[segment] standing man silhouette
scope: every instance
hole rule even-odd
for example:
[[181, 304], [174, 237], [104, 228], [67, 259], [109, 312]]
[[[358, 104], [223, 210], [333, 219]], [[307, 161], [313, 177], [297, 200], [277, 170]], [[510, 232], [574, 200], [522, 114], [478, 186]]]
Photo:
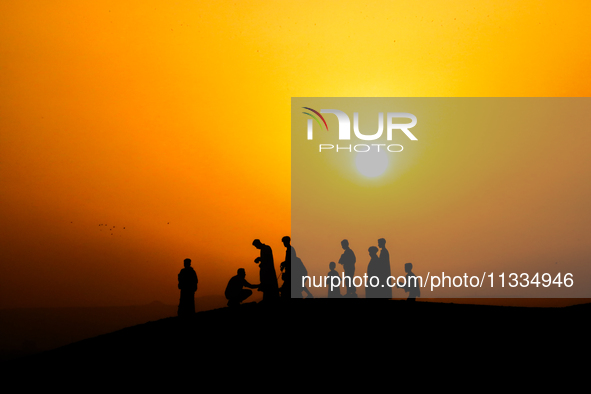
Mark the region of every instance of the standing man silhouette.
[[283, 299], [289, 299], [291, 295], [291, 255], [296, 253], [293, 248], [290, 244], [290, 236], [286, 236], [281, 239], [283, 243], [286, 248], [286, 253], [285, 260], [281, 263], [280, 268], [281, 271], [284, 271], [282, 275], [283, 283], [280, 289], [281, 297]]
[[381, 284], [378, 284], [378, 287], [374, 287], [370, 285], [366, 285], [366, 298], [382, 298], [383, 292], [384, 288], [379, 286], [383, 285], [381, 274], [382, 268], [379, 263], [381, 263], [377, 254], [378, 252], [378, 248], [372, 245], [368, 250], [370, 257], [371, 258], [367, 268], [367, 275], [370, 279], [374, 276], [380, 279]]
[[191, 266], [191, 260], [187, 258], [184, 261], [184, 267], [178, 275], [178, 288], [181, 290], [180, 295], [180, 300], [178, 308], [178, 317], [184, 317], [195, 314], [195, 295], [198, 285], [198, 280], [196, 272]]
[[260, 250], [260, 256], [253, 261], [259, 265], [260, 271], [260, 282], [259, 291], [263, 291], [263, 301], [274, 301], [278, 299], [279, 295], [277, 276], [275, 271], [272, 250], [270, 246], [262, 243], [259, 239], [255, 239], [252, 244], [258, 249]]
[[390, 299], [392, 298], [392, 287], [388, 286], [386, 281], [391, 275], [391, 270], [389, 254], [388, 250], [385, 247], [386, 241], [383, 237], [378, 240], [378, 245], [381, 249], [379, 257], [380, 265], [383, 270], [382, 275], [384, 276], [380, 278], [380, 285], [384, 283], [383, 293], [383, 297]]
[[341, 245], [344, 251], [340, 258], [338, 263], [343, 266], [345, 276], [350, 278], [349, 280], [345, 279], [345, 283], [347, 287], [347, 292], [344, 297], [357, 298], [356, 289], [353, 284], [353, 280], [355, 269], [355, 264], [356, 260], [354, 252], [350, 249], [348, 240], [344, 239], [346, 240], [341, 241]]

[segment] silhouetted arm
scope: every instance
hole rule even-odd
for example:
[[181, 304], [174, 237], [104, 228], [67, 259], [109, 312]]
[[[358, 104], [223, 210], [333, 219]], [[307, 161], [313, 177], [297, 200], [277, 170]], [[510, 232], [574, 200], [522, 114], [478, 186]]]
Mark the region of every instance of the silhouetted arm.
[[257, 285], [253, 285], [248, 282], [249, 281], [244, 280], [243, 285], [245, 287], [247, 287], [253, 289], [257, 289], [260, 285], [261, 284]]
[[404, 286], [400, 286], [399, 287], [398, 282], [396, 282], [396, 288], [402, 289], [406, 292], [408, 292], [406, 285]]

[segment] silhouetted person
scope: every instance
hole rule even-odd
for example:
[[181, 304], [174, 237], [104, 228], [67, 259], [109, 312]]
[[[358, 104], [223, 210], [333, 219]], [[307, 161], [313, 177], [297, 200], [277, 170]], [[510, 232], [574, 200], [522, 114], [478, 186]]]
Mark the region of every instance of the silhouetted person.
[[180, 295], [180, 300], [178, 310], [178, 316], [188, 316], [195, 313], [195, 295], [198, 285], [198, 281], [197, 274], [191, 266], [191, 260], [187, 258], [184, 261], [184, 267], [178, 275], [178, 288], [181, 290]]
[[[338, 287], [334, 287], [334, 288], [329, 284], [328, 287], [328, 298], [339, 298], [341, 297], [340, 290], [340, 286]], [[330, 270], [327, 275], [329, 277], [328, 282], [329, 283], [333, 283], [331, 278], [335, 276], [339, 278], [339, 273], [335, 270], [336, 266], [335, 262], [330, 262], [329, 264], [329, 268]]]
[[300, 258], [296, 256], [295, 250], [292, 245], [291, 250], [291, 274], [292, 278], [291, 285], [291, 294], [292, 298], [302, 298], [302, 292], [305, 292], [307, 294], [307, 298], [314, 298], [303, 282], [303, 278], [308, 275], [307, 270], [305, 266]]
[[263, 301], [273, 301], [279, 298], [279, 294], [278, 283], [274, 263], [272, 251], [271, 247], [263, 243], [259, 240], [255, 239], [252, 244], [258, 249], [260, 250], [260, 257], [255, 259], [255, 263], [259, 264], [260, 272], [260, 280], [259, 291], [263, 291]]
[[405, 263], [405, 272], [407, 273], [406, 278], [406, 284], [404, 287], [396, 286], [400, 288], [403, 288], [405, 292], [410, 293], [406, 301], [415, 302], [416, 297], [420, 297], [420, 292], [419, 281], [412, 280], [412, 283], [409, 278], [417, 276], [411, 271], [413, 267], [412, 263]]
[[378, 240], [378, 247], [382, 249], [379, 256], [380, 264], [383, 270], [382, 274], [383, 278], [380, 278], [380, 285], [384, 284], [383, 298], [392, 299], [392, 287], [388, 286], [386, 282], [391, 275], [391, 269], [390, 262], [389, 253], [385, 246], [386, 241], [383, 237]]
[[376, 277], [380, 280], [382, 268], [380, 264], [379, 258], [377, 254], [378, 252], [378, 248], [372, 245], [368, 250], [370, 257], [370, 261], [367, 269], [368, 283], [366, 287], [366, 298], [382, 298], [383, 292], [381, 286], [386, 284], [382, 283], [377, 284], [377, 287], [372, 287], [370, 283], [376, 284], [378, 282], [370, 280], [372, 277]]
[[348, 240], [344, 239], [346, 240], [341, 241], [341, 245], [344, 251], [339, 260], [339, 264], [343, 265], [345, 276], [350, 278], [350, 280], [345, 279], [345, 283], [347, 287], [347, 292], [345, 297], [350, 297], [357, 298], [356, 289], [353, 283], [353, 279], [355, 271], [355, 264], [356, 260], [354, 252], [350, 249]]
[[255, 289], [259, 287], [259, 285], [252, 285], [245, 279], [246, 275], [244, 267], [237, 270], [237, 275], [231, 278], [228, 283], [225, 291], [225, 295], [228, 300], [228, 306], [231, 307], [238, 306], [241, 302], [245, 300], [252, 295], [252, 291], [247, 289], [243, 289], [243, 287], [247, 287], [251, 289]]
[[281, 298], [285, 299], [289, 299], [291, 295], [291, 255], [296, 253], [293, 248], [290, 244], [290, 236], [286, 236], [281, 239], [283, 243], [286, 248], [286, 252], [285, 259], [280, 266], [280, 270], [283, 271], [282, 277], [283, 283], [280, 289]]

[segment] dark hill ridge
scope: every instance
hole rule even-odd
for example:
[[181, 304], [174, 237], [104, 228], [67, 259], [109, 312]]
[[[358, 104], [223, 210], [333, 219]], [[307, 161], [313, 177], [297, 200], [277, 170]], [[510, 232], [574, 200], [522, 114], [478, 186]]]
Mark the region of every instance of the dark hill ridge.
[[[74, 342], [119, 330], [128, 327], [177, 315], [177, 305], [168, 305], [155, 301], [146, 305], [98, 307], [27, 308], [0, 309], [0, 362], [57, 348]], [[225, 296], [215, 296], [196, 297], [196, 311], [205, 311], [226, 306], [227, 302]]]
[[371, 360], [374, 354], [382, 353], [407, 355], [423, 349], [423, 361], [428, 361], [430, 351], [457, 351], [474, 347], [479, 352], [518, 348], [523, 350], [524, 346], [553, 347], [580, 340], [577, 329], [584, 326], [591, 309], [591, 303], [562, 308], [538, 308], [508, 307], [383, 300], [340, 300], [314, 299], [310, 300], [293, 300], [277, 305], [245, 304], [235, 309], [223, 308], [197, 313], [192, 319], [167, 318], [123, 329], [115, 332], [84, 340], [36, 355], [13, 361], [10, 365], [15, 368], [61, 368], [83, 365], [87, 368], [107, 365], [145, 365], [200, 363], [202, 372], [218, 370], [239, 363], [242, 369], [252, 368], [254, 373], [264, 363], [284, 363], [287, 356], [291, 362], [306, 362], [309, 358], [320, 357], [327, 360], [339, 353], [350, 354], [356, 361]]

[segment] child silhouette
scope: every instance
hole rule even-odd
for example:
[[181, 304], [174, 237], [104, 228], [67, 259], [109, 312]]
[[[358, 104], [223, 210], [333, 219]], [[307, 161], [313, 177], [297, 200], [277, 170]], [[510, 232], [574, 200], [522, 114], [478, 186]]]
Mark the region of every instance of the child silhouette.
[[[340, 287], [334, 287], [333, 289], [332, 285], [328, 285], [328, 298], [341, 298]], [[335, 271], [336, 266], [335, 262], [330, 262], [329, 265], [330, 270], [328, 274], [327, 275], [329, 279], [328, 279], [327, 283], [332, 283], [332, 277], [334, 276], [338, 277], [339, 276], [336, 270]], [[340, 284], [340, 279], [339, 282]]]
[[419, 284], [414, 278], [411, 282], [411, 277], [417, 277], [412, 271], [413, 266], [412, 263], [405, 263], [405, 272], [407, 273], [406, 278], [406, 285], [401, 287], [397, 285], [398, 288], [402, 288], [405, 292], [409, 293], [407, 301], [412, 302], [416, 301], [416, 297], [420, 297], [420, 289]]

